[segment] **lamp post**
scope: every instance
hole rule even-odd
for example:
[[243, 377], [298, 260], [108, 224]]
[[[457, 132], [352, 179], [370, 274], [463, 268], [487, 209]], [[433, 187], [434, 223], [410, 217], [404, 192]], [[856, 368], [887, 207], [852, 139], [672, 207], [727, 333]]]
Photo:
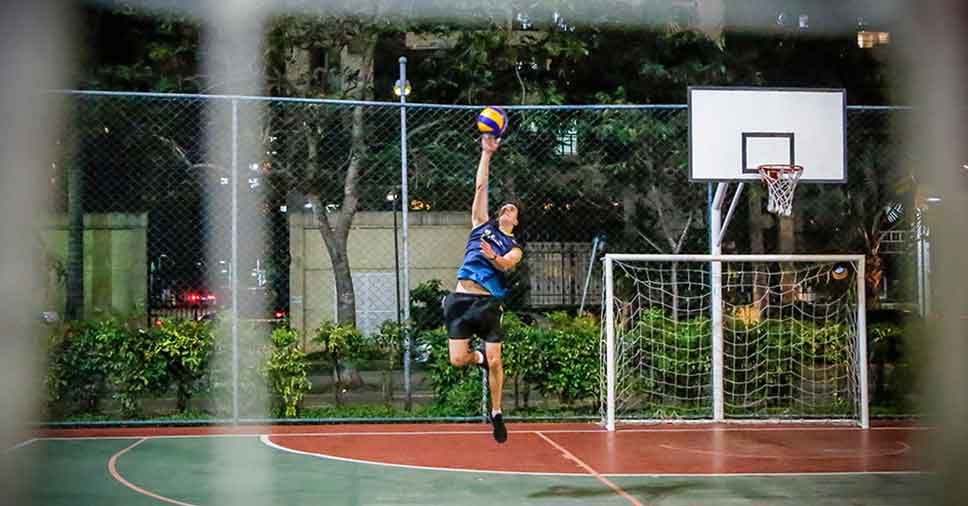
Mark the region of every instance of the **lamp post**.
[[[403, 319], [409, 321], [410, 317], [409, 275], [408, 218], [409, 202], [407, 180], [408, 173], [407, 166], [407, 141], [406, 100], [411, 91], [410, 83], [406, 78], [406, 57], [399, 57], [400, 76], [394, 87], [394, 94], [400, 98], [400, 122], [401, 178], [400, 195], [402, 215], [403, 282], [403, 298], [402, 303]], [[408, 330], [402, 328], [404, 336], [403, 346], [404, 350], [403, 364], [404, 372], [405, 408], [410, 411], [412, 404], [411, 375], [411, 337]]]
[[395, 272], [396, 316], [398, 328], [402, 328], [402, 315], [400, 281], [399, 252], [398, 244], [397, 221], [397, 215], [399, 196], [395, 190], [391, 190], [386, 196], [386, 200], [391, 203], [393, 218], [394, 254]]

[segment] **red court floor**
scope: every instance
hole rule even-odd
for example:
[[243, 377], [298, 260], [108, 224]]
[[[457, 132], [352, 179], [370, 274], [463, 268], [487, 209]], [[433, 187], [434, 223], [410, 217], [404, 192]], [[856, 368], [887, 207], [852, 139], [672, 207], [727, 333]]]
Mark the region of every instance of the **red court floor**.
[[146, 428], [43, 430], [37, 437], [148, 437], [236, 435], [263, 435], [262, 442], [281, 450], [327, 458], [409, 467], [500, 472], [600, 475], [682, 475], [910, 472], [925, 470], [922, 439], [929, 429], [906, 423], [876, 425], [867, 430], [849, 426], [770, 424], [665, 424], [624, 426], [611, 434], [594, 424], [509, 424], [509, 441], [501, 446], [493, 441], [488, 424], [431, 424]]

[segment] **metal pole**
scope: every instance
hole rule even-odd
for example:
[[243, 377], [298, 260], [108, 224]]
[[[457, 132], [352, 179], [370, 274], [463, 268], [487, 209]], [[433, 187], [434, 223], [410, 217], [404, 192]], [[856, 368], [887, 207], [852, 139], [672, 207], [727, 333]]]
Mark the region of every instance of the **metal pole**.
[[746, 183], [740, 182], [733, 196], [731, 203], [719, 234], [717, 246], [720, 246], [723, 237], [729, 225], [745, 184]]
[[238, 241], [238, 185], [239, 181], [238, 174], [238, 100], [232, 100], [232, 136], [231, 197], [231, 259], [229, 268], [230, 278], [230, 288], [232, 301], [231, 316], [232, 362], [232, 403], [233, 423], [237, 425], [239, 420], [239, 365], [238, 342]]
[[396, 293], [396, 312], [398, 327], [398, 329], [402, 329], [401, 325], [402, 321], [401, 307], [400, 273], [399, 258], [398, 235], [397, 229], [398, 225], [397, 220], [397, 207], [399, 200], [399, 194], [394, 192], [394, 197], [392, 203], [393, 222], [394, 242], [395, 281]]
[[[409, 322], [410, 318], [409, 248], [408, 243], [409, 220], [408, 215], [409, 202], [408, 191], [407, 147], [406, 100], [406, 57], [399, 57], [401, 94], [400, 92], [400, 103], [405, 105], [400, 107], [401, 132], [400, 136], [401, 148], [401, 190], [402, 226], [403, 272], [403, 308], [404, 320]], [[406, 330], [404, 340], [404, 373], [405, 407], [408, 411], [412, 405], [411, 374], [411, 338], [409, 330]]]
[[[723, 369], [723, 353], [722, 290], [721, 282], [722, 272], [722, 263], [718, 261], [712, 261], [710, 265], [711, 291], [712, 347], [713, 419], [716, 423], [724, 420]], [[718, 256], [721, 252], [721, 224], [722, 206], [726, 191], [726, 184], [720, 182], [717, 186], [710, 210], [710, 253]]]
[[608, 431], [615, 431], [615, 425], [615, 341], [613, 287], [613, 260], [609, 257], [605, 258], [605, 278], [606, 330], [606, 378], [607, 384], [606, 415], [605, 426]]
[[860, 404], [860, 426], [865, 429], [869, 428], [869, 415], [868, 398], [869, 394], [868, 383], [868, 366], [866, 320], [866, 312], [865, 259], [856, 260], [858, 302], [857, 307], [857, 346], [859, 374]]
[[918, 313], [923, 319], [927, 312], [925, 311], [924, 270], [924, 210], [918, 209], [915, 215], [915, 241], [917, 241], [917, 263], [918, 291]]
[[599, 240], [599, 235], [593, 238], [593, 247], [588, 264], [588, 268], [584, 285], [579, 311], [579, 315], [583, 313], [583, 310], [586, 299], [589, 284], [596, 257]]

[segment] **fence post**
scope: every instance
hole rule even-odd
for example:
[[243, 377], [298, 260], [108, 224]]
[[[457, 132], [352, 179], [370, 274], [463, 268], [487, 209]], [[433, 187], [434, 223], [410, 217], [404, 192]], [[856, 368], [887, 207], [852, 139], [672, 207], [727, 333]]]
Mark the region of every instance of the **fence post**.
[[[402, 225], [403, 273], [403, 306], [404, 320], [410, 322], [410, 313], [409, 252], [408, 239], [409, 221], [408, 217], [409, 203], [408, 191], [407, 146], [406, 99], [407, 92], [406, 67], [407, 57], [399, 57], [400, 68], [400, 112], [401, 132], [400, 136], [401, 148], [401, 189]], [[405, 407], [409, 411], [412, 406], [411, 373], [411, 341], [410, 330], [405, 330], [404, 335], [404, 373]]]
[[231, 312], [232, 368], [232, 414], [233, 424], [238, 424], [239, 418], [239, 366], [238, 343], [238, 252], [238, 185], [239, 181], [238, 174], [238, 99], [232, 99], [232, 136], [231, 195], [231, 259], [229, 268], [232, 305]]

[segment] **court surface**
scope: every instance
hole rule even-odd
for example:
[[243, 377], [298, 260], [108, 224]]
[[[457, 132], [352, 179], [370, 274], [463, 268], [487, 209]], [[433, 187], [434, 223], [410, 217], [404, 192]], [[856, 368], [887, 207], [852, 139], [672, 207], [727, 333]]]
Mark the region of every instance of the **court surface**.
[[25, 462], [20, 471], [31, 488], [35, 504], [160, 505], [483, 505], [555, 504], [648, 505], [904, 505], [920, 502], [927, 487], [922, 450], [930, 429], [910, 424], [876, 425], [869, 430], [843, 426], [762, 424], [722, 425], [631, 425], [610, 434], [594, 424], [509, 424], [509, 442], [496, 445], [486, 424], [416, 424], [404, 425], [265, 426], [48, 430], [5, 451]]

